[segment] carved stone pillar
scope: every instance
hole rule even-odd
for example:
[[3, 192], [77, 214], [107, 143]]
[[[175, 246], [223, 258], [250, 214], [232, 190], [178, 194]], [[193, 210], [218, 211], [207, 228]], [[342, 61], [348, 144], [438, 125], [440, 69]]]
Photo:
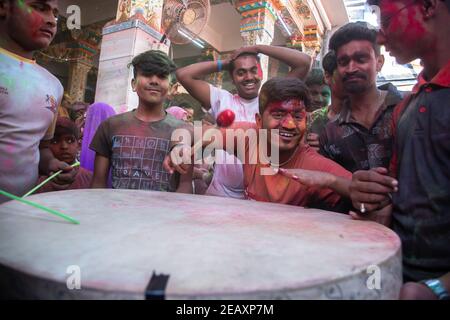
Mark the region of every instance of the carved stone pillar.
[[[271, 45], [274, 35], [274, 28], [277, 17], [276, 10], [270, 1], [254, 1], [249, 3], [248, 1], [238, 0], [236, 2], [236, 6], [241, 15], [241, 19], [240, 32], [246, 46], [260, 44]], [[268, 79], [269, 61], [269, 57], [263, 55], [261, 58], [261, 68], [263, 72], [263, 83]]]
[[86, 86], [87, 82], [88, 74], [92, 67], [92, 65], [87, 63], [83, 61], [75, 61], [70, 63], [69, 71], [68, 88], [68, 92], [71, 97], [76, 101], [84, 101]]
[[119, 113], [134, 109], [138, 106], [138, 98], [135, 92], [132, 91], [131, 82], [133, 75], [132, 69], [127, 67], [133, 58], [139, 54], [148, 50], [160, 50], [167, 53], [170, 47], [165, 43], [161, 43], [163, 36], [160, 31], [161, 27], [161, 16], [164, 0], [120, 0], [118, 6], [116, 22], [111, 25], [107, 25], [103, 30], [103, 36], [100, 55], [98, 77], [95, 100], [99, 102], [104, 102], [109, 104]]

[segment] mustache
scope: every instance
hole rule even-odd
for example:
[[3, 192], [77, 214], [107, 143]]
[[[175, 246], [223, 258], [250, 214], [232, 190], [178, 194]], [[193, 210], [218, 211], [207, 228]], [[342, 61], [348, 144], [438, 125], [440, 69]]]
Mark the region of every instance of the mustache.
[[347, 74], [342, 78], [343, 83], [353, 78], [359, 78], [365, 80], [367, 79], [366, 75], [364, 73], [360, 72], [355, 72], [357, 73]]

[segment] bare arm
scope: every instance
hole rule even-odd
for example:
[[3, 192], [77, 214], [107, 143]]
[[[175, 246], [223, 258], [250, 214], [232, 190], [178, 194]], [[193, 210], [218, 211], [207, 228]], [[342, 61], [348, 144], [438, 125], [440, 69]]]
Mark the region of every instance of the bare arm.
[[110, 162], [109, 158], [102, 156], [97, 153], [95, 158], [94, 167], [94, 172], [92, 181], [91, 188], [106, 188], [107, 186], [108, 175], [110, 167]]
[[[217, 61], [208, 61], [194, 64], [181, 68], [176, 71], [176, 75], [177, 79], [188, 92], [197, 100], [201, 103], [204, 108], [208, 110], [211, 108], [210, 99], [210, 92], [209, 83], [203, 80], [205, 76], [218, 71]], [[224, 61], [224, 66], [228, 63]]]
[[287, 64], [292, 69], [287, 76], [305, 79], [310, 70], [312, 63], [312, 58], [308, 55], [297, 50], [289, 48], [283, 47], [274, 46], [266, 45], [259, 45], [259, 52], [276, 59], [281, 61]]
[[348, 198], [350, 197], [350, 193], [349, 189], [351, 180], [340, 177], [327, 172], [299, 169], [284, 169], [280, 168], [278, 172], [304, 185], [313, 187], [324, 188], [329, 188], [337, 193], [342, 196]]
[[294, 77], [302, 79], [306, 78], [306, 77], [310, 70], [312, 63], [312, 58], [308, 55], [297, 50], [284, 47], [275, 46], [267, 45], [255, 45], [241, 48], [235, 51], [231, 59], [232, 60], [240, 54], [244, 52], [248, 52], [261, 53], [270, 57], [278, 60], [288, 65], [291, 69], [288, 75], [290, 77]]

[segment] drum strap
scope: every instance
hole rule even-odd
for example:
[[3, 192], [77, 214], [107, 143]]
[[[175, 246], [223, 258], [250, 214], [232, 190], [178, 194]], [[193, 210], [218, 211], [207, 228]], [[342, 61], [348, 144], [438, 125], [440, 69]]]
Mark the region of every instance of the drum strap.
[[168, 275], [161, 274], [157, 275], [154, 270], [145, 292], [145, 296], [146, 300], [165, 300], [165, 292], [168, 281], [170, 276]]

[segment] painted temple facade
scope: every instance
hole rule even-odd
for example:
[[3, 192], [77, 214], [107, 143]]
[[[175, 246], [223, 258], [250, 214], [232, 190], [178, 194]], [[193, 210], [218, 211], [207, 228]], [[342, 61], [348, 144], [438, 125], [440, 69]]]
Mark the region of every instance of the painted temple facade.
[[[343, 0], [209, 0], [209, 8], [205, 13], [206, 24], [200, 33], [182, 43], [178, 39], [165, 34], [164, 28], [171, 20], [163, 12], [165, 0], [60, 0], [60, 11], [64, 16], [58, 22], [58, 33], [50, 48], [36, 54], [36, 60], [60, 79], [67, 93], [76, 101], [93, 102], [105, 102], [113, 106], [120, 113], [137, 107], [137, 97], [131, 90], [130, 84], [132, 75], [127, 66], [134, 56], [146, 50], [157, 49], [167, 52], [174, 60], [179, 67], [200, 61], [224, 58], [235, 50], [245, 45], [266, 44], [296, 48], [311, 55], [318, 64], [323, 55], [330, 35], [337, 28], [348, 22], [349, 18]], [[266, 57], [261, 61], [265, 79], [289, 72], [287, 66]], [[229, 77], [225, 72], [211, 75], [207, 80], [215, 85], [233, 90]], [[71, 11], [66, 11], [72, 4], [80, 7], [81, 28], [70, 28], [68, 22], [71, 18]], [[184, 19], [199, 19], [198, 13], [190, 15], [185, 15]], [[183, 0], [187, 2], [200, 2], [208, 0]], [[184, 88], [179, 88], [181, 94]]]

